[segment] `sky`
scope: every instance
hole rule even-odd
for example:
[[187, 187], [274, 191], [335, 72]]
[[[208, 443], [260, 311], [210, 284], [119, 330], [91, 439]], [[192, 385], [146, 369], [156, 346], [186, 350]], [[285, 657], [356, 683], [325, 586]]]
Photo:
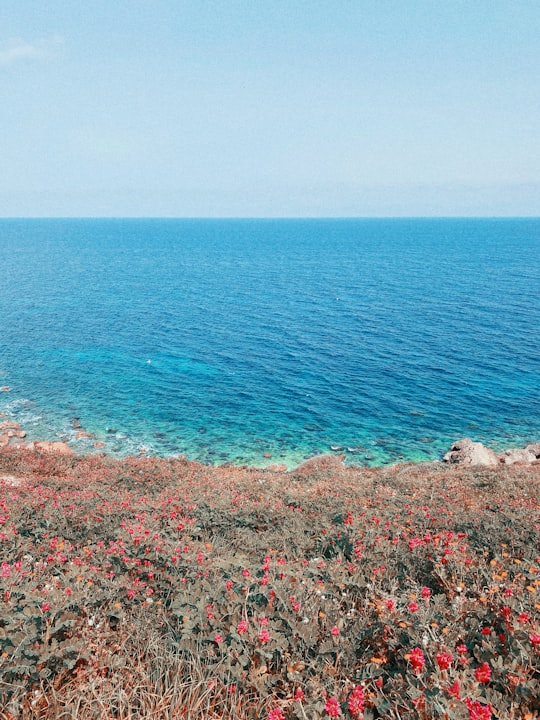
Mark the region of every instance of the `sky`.
[[481, 216], [540, 216], [540, 2], [536, 0], [121, 0], [2, 0], [0, 7], [0, 217], [85, 216], [248, 217]]

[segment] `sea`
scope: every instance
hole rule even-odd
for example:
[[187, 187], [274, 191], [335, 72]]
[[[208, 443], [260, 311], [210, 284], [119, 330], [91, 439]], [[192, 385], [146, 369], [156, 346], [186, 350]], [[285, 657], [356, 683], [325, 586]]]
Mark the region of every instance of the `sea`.
[[344, 454], [346, 463], [367, 466], [440, 459], [453, 441], [466, 436], [500, 450], [540, 440], [540, 218], [515, 219], [0, 219], [0, 387], [0, 413], [20, 423], [31, 439], [65, 440], [77, 453], [106, 452], [120, 457], [132, 454], [179, 455], [213, 465], [228, 463], [258, 467], [283, 463], [289, 468], [320, 453]]

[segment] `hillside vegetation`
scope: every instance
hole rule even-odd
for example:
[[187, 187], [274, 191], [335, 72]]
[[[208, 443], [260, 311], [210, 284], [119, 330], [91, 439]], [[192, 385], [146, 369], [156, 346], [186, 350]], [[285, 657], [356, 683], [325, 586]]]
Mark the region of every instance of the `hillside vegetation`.
[[314, 461], [290, 473], [231, 467], [210, 468], [180, 459], [132, 458], [120, 462], [103, 456], [71, 457], [6, 447], [0, 455], [0, 718], [113, 718], [313, 720], [324, 718], [490, 720], [538, 718], [540, 705], [540, 465], [479, 468], [448, 467], [438, 463], [374, 469], [347, 468], [334, 461]]

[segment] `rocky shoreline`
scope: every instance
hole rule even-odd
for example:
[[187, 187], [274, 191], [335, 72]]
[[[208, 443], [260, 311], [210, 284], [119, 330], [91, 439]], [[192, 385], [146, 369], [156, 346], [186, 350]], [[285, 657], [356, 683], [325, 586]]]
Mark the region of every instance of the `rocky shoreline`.
[[449, 450], [443, 457], [443, 462], [454, 464], [493, 467], [500, 465], [511, 465], [515, 464], [528, 465], [536, 463], [540, 463], [540, 442], [528, 445], [524, 448], [507, 449], [503, 453], [498, 455], [491, 449], [479, 442], [474, 442], [468, 438], [464, 438], [454, 443]]
[[[475, 442], [469, 438], [464, 438], [453, 443], [449, 450], [442, 456], [442, 463], [453, 465], [496, 467], [502, 465], [527, 465], [540, 464], [540, 442], [530, 444], [523, 448], [511, 448], [498, 455], [492, 449], [479, 442]], [[66, 441], [60, 441], [28, 440], [26, 431], [14, 420], [5, 419], [0, 422], [0, 450], [7, 447], [40, 452], [51, 453], [59, 455], [75, 455], [74, 451]], [[300, 464], [296, 470], [304, 469], [313, 464], [341, 464], [345, 456], [337, 454], [327, 454], [311, 458]], [[287, 470], [286, 466], [281, 464], [272, 464], [265, 469], [276, 472], [283, 472]], [[91, 434], [87, 433], [79, 423], [76, 427], [78, 437], [94, 438]], [[97, 449], [103, 448], [104, 443], [96, 441], [93, 446]]]

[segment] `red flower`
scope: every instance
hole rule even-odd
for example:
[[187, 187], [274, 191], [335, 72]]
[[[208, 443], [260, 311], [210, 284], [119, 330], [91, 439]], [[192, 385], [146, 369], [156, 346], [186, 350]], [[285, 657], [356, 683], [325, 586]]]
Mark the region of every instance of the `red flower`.
[[244, 620], [242, 620], [238, 623], [237, 628], [238, 634], [242, 634], [246, 632], [248, 627], [248, 623]]
[[491, 677], [491, 670], [490, 666], [487, 662], [483, 662], [476, 670], [474, 674], [478, 682], [483, 683], [488, 683]]
[[470, 720], [491, 720], [492, 714], [492, 707], [490, 703], [488, 706], [481, 705], [479, 701], [472, 701], [469, 697], [465, 701], [469, 712], [469, 716]]
[[305, 699], [305, 696], [303, 690], [299, 687], [298, 687], [295, 692], [293, 699], [296, 701], [301, 701]]
[[426, 587], [423, 587], [421, 591], [421, 596], [424, 598], [428, 598], [431, 596], [431, 592], [430, 588]]
[[419, 608], [418, 604], [415, 602], [410, 602], [408, 606], [410, 612], [412, 613], [416, 612]]
[[354, 687], [352, 692], [349, 698], [347, 706], [350, 713], [354, 716], [360, 716], [363, 711], [365, 707], [364, 698], [364, 689], [358, 685]]
[[423, 668], [425, 664], [425, 658], [423, 652], [419, 647], [416, 647], [411, 651], [409, 659], [415, 673], [416, 674], [421, 673]]
[[452, 654], [448, 652], [441, 652], [436, 654], [436, 660], [438, 665], [441, 670], [445, 670], [449, 667], [453, 660]]
[[268, 720], [285, 720], [283, 715], [280, 709], [278, 708], [274, 708], [269, 711], [268, 718]]
[[520, 623], [526, 623], [530, 621], [530, 618], [528, 614], [523, 612], [519, 616], [518, 614], [517, 621]]
[[491, 628], [489, 627], [483, 627], [481, 630], [481, 634], [487, 636], [491, 634]]
[[270, 637], [268, 630], [266, 628], [262, 628], [259, 634], [259, 641], [264, 644], [269, 641]]
[[324, 709], [330, 717], [340, 717], [342, 714], [340, 705], [338, 700], [334, 696], [327, 699], [325, 704]]
[[450, 686], [446, 688], [446, 692], [457, 699], [461, 698], [460, 697], [460, 685], [458, 680], [454, 680], [456, 681]]
[[331, 635], [335, 637], [339, 636], [340, 632], [339, 628], [336, 626], [335, 626], [331, 628]]
[[463, 654], [467, 653], [467, 646], [464, 644], [462, 643], [458, 645], [457, 644], [456, 649], [459, 654]]
[[533, 645], [533, 646], [537, 647], [536, 646], [540, 645], [540, 634], [530, 634], [529, 637], [530, 640]]

